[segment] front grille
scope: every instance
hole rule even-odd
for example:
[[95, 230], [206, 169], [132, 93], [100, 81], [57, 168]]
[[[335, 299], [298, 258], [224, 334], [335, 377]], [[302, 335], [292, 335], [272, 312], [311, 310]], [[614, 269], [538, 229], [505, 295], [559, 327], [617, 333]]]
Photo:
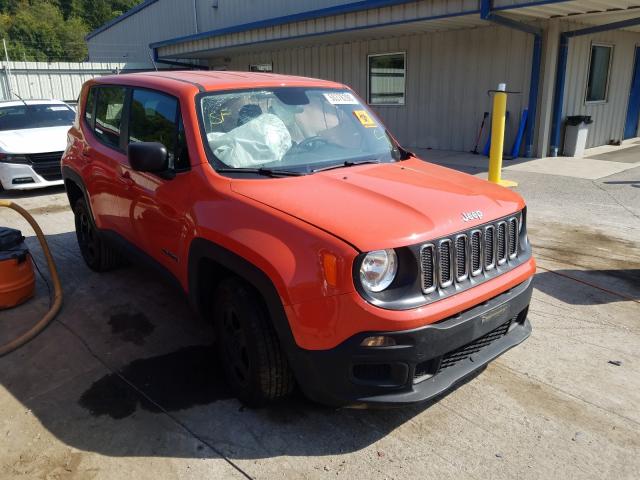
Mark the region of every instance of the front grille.
[[496, 256], [497, 264], [501, 265], [505, 263], [507, 259], [507, 248], [506, 244], [507, 240], [506, 233], [506, 222], [500, 222], [497, 227], [497, 252]]
[[62, 176], [61, 167], [59, 163], [51, 165], [34, 165], [33, 169], [38, 175], [42, 176], [45, 180], [50, 181], [61, 180]]
[[437, 373], [454, 366], [458, 363], [467, 359], [472, 355], [479, 352], [496, 341], [502, 338], [507, 334], [510, 327], [517, 317], [514, 317], [492, 331], [470, 343], [459, 348], [444, 355]]
[[452, 248], [452, 244], [451, 240], [446, 239], [441, 241], [439, 251], [439, 266], [440, 270], [439, 277], [441, 287], [445, 287], [449, 286], [453, 283], [452, 276], [451, 268]]
[[485, 228], [484, 235], [484, 267], [486, 271], [493, 269], [495, 266], [495, 227], [492, 225], [490, 225]]
[[461, 281], [465, 279], [468, 275], [467, 264], [467, 248], [466, 244], [467, 240], [467, 235], [459, 235], [456, 239], [455, 245], [456, 259], [456, 280]]
[[439, 291], [440, 297], [454, 293], [462, 288], [469, 287], [518, 264], [520, 225], [520, 213], [506, 219], [495, 221], [465, 232], [424, 245], [420, 249], [420, 266], [422, 278], [422, 292], [427, 295]]
[[424, 293], [431, 293], [436, 289], [435, 270], [435, 249], [434, 245], [431, 244], [425, 245], [421, 248], [421, 260], [422, 282], [422, 288]]
[[63, 152], [50, 152], [46, 153], [30, 154], [27, 156], [32, 163], [33, 164], [55, 163], [60, 164]]
[[47, 152], [49, 153], [28, 154], [27, 157], [30, 161], [35, 172], [46, 180], [51, 181], [62, 180], [61, 165], [61, 159], [64, 152]]
[[471, 272], [474, 277], [482, 272], [481, 255], [481, 232], [478, 230], [476, 230], [471, 233], [470, 247], [471, 253]]
[[509, 258], [514, 258], [517, 253], [518, 229], [518, 223], [516, 218], [510, 218], [508, 221], [509, 246], [508, 250], [509, 252]]

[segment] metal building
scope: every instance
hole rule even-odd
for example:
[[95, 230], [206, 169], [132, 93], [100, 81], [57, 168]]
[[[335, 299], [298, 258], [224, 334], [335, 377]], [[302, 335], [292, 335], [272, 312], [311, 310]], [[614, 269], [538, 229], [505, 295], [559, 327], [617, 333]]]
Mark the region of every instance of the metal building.
[[506, 146], [513, 144], [525, 109], [528, 115], [521, 154], [542, 156], [562, 153], [563, 126], [568, 115], [590, 115], [593, 119], [587, 147], [623, 141], [640, 136], [640, 0], [269, 0], [148, 0], [87, 36], [90, 61], [129, 61], [205, 67], [212, 69], [271, 71], [332, 79], [351, 85], [378, 113], [405, 146], [465, 151], [473, 148], [483, 114], [491, 109], [488, 91], [504, 81], [515, 94], [510, 95]]

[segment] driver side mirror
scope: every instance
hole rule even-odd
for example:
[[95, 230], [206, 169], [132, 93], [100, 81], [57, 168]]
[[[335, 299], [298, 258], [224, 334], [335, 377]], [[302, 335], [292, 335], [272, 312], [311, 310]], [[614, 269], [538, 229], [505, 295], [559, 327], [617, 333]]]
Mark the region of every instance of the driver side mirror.
[[137, 171], [154, 173], [159, 174], [167, 173], [169, 169], [169, 161], [167, 149], [162, 143], [156, 142], [137, 142], [135, 143], [130, 143], [128, 147], [128, 156], [129, 162], [132, 168]]

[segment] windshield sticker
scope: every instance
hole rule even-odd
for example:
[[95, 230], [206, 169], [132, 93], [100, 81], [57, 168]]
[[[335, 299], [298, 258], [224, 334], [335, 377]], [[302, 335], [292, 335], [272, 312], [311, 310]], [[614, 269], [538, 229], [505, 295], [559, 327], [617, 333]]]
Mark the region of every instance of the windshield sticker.
[[365, 128], [375, 128], [378, 126], [375, 121], [374, 121], [366, 110], [354, 110], [353, 113], [360, 122]]
[[223, 108], [210, 113], [209, 118], [211, 125], [219, 125], [224, 123], [227, 117], [231, 115], [231, 113], [228, 108]]
[[48, 108], [51, 111], [68, 111], [69, 109], [65, 106], [52, 106]]
[[323, 94], [326, 99], [330, 104], [335, 105], [358, 105], [359, 103], [355, 97], [350, 93], [347, 92], [343, 93], [325, 93]]

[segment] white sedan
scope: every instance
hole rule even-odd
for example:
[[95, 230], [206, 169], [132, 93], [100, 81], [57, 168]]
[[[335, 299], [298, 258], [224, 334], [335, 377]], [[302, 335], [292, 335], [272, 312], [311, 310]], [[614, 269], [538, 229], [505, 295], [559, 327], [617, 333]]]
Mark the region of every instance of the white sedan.
[[0, 187], [8, 190], [13, 189], [24, 190], [62, 184], [60, 161], [67, 144], [67, 133], [75, 118], [75, 111], [66, 103], [56, 100], [0, 101]]

